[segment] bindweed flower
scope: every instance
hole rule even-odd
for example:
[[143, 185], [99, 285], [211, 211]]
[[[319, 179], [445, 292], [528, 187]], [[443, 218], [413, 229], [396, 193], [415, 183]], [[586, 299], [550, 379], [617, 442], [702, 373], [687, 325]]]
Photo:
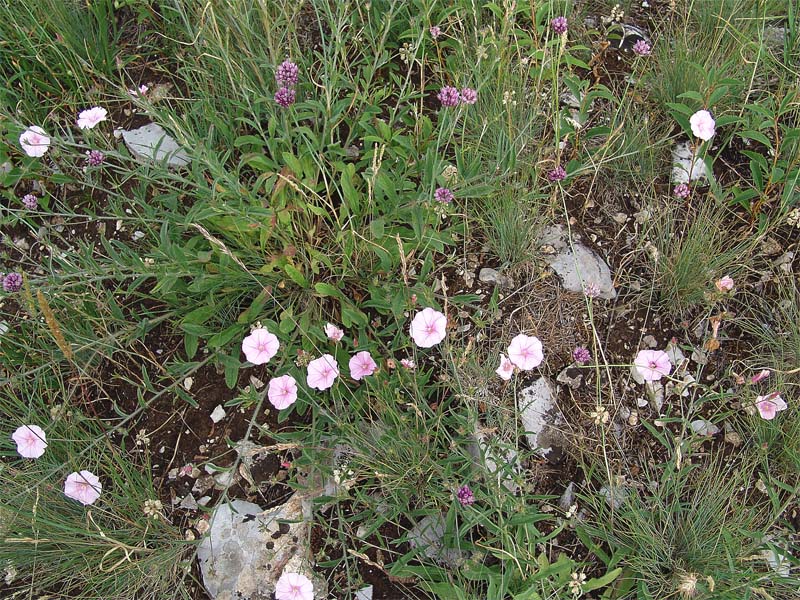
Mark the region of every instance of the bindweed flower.
[[694, 135], [702, 140], [707, 141], [711, 139], [715, 134], [715, 121], [711, 114], [708, 110], [699, 110], [690, 117], [690, 123], [691, 129]]
[[284, 409], [296, 402], [297, 398], [297, 386], [296, 381], [291, 375], [285, 375], [271, 379], [269, 383], [267, 396], [271, 404], [279, 410]]
[[435, 190], [434, 195], [434, 199], [439, 202], [447, 204], [451, 203], [454, 199], [454, 193], [448, 188], [444, 188], [440, 187]]
[[331, 323], [326, 323], [324, 330], [327, 337], [331, 340], [337, 342], [341, 341], [344, 335], [344, 331], [340, 328], [336, 326]]
[[27, 194], [22, 197], [22, 203], [26, 209], [31, 210], [36, 210], [38, 206], [38, 197], [34, 194]]
[[467, 506], [471, 505], [475, 503], [475, 499], [474, 495], [472, 491], [468, 485], [463, 485], [457, 492], [457, 498], [462, 506]]
[[83, 470], [79, 472], [73, 472], [66, 478], [64, 486], [64, 494], [69, 498], [77, 501], [85, 506], [93, 504], [101, 495], [102, 487], [99, 478], [88, 470]]
[[444, 86], [437, 96], [443, 107], [454, 107], [459, 104], [460, 96], [458, 89], [451, 86]]
[[361, 351], [350, 358], [349, 366], [351, 377], [355, 380], [360, 380], [365, 377], [372, 375], [377, 369], [377, 365], [368, 351]]
[[440, 27], [435, 25], [429, 28], [429, 32], [431, 36], [434, 40], [438, 38], [441, 35], [442, 31]]
[[411, 359], [405, 358], [400, 361], [401, 366], [407, 370], [413, 370], [417, 367], [416, 366], [415, 362]]
[[142, 84], [136, 89], [129, 89], [127, 90], [130, 96], [134, 98], [141, 96], [145, 96], [149, 90], [149, 86], [145, 85], [146, 84]]
[[281, 576], [276, 583], [275, 588], [275, 600], [313, 600], [313, 584], [307, 577], [299, 573], [289, 572], [283, 572]]
[[500, 364], [496, 370], [496, 374], [502, 379], [507, 381], [510, 380], [513, 375], [515, 366], [513, 362], [506, 357], [506, 355], [501, 353], [500, 356]]
[[508, 356], [511, 362], [522, 370], [526, 371], [531, 370], [541, 364], [543, 360], [543, 350], [541, 341], [536, 336], [528, 336], [524, 334], [519, 334], [513, 338], [508, 348]]
[[106, 109], [99, 107], [93, 107], [80, 112], [77, 120], [77, 124], [80, 129], [92, 129], [101, 122], [107, 120], [108, 113]]
[[460, 100], [462, 104], [474, 105], [477, 100], [477, 91], [472, 88], [463, 88], [460, 93]]
[[565, 16], [559, 16], [551, 20], [550, 26], [554, 33], [558, 35], [562, 35], [568, 31], [568, 22]]
[[727, 293], [732, 291], [734, 287], [734, 281], [730, 276], [725, 276], [715, 282], [715, 287], [722, 293]]
[[583, 364], [588, 363], [591, 359], [591, 354], [589, 350], [585, 347], [579, 346], [574, 349], [572, 355], [573, 359], [576, 363]]
[[298, 82], [299, 67], [296, 64], [288, 60], [286, 60], [279, 65], [275, 74], [275, 78], [278, 85], [282, 87], [294, 87]]
[[286, 108], [290, 106], [295, 102], [296, 98], [296, 94], [295, 90], [287, 87], [282, 87], [275, 93], [274, 98], [275, 102], [282, 107]]
[[677, 197], [684, 199], [688, 198], [690, 194], [690, 189], [688, 185], [684, 183], [676, 185], [672, 193]]
[[3, 287], [4, 291], [11, 293], [18, 292], [22, 287], [23, 283], [23, 279], [21, 274], [16, 272], [12, 272], [5, 275], [3, 279]]
[[640, 350], [634, 361], [634, 366], [638, 374], [647, 382], [660, 380], [662, 376], [667, 376], [670, 374], [672, 367], [668, 354], [660, 350]]
[[778, 392], [774, 392], [765, 396], [757, 396], [755, 403], [761, 417], [766, 420], [770, 420], [774, 419], [777, 413], [784, 410], [789, 406], [786, 403], [781, 397]]
[[560, 165], [555, 168], [547, 173], [547, 177], [549, 181], [554, 182], [561, 181], [565, 179], [567, 175], [566, 170]]
[[12, 440], [17, 444], [17, 452], [21, 457], [35, 459], [41, 457], [44, 453], [48, 445], [46, 441], [46, 436], [44, 431], [37, 425], [23, 425], [16, 429], [12, 435]]
[[105, 155], [101, 151], [97, 150], [93, 150], [89, 151], [86, 151], [86, 162], [88, 166], [96, 167], [101, 165], [105, 159]]
[[307, 386], [321, 391], [330, 388], [339, 374], [339, 369], [335, 358], [329, 354], [323, 354], [322, 356], [310, 362], [307, 368]]
[[751, 384], [755, 384], [767, 378], [771, 375], [771, 371], [768, 369], [763, 369], [757, 374], [751, 377], [750, 382]]
[[31, 157], [42, 157], [48, 151], [51, 141], [44, 130], [40, 127], [35, 125], [30, 125], [19, 137], [20, 145], [27, 155]]
[[429, 307], [417, 312], [410, 325], [410, 334], [416, 345], [422, 348], [429, 348], [434, 346], [441, 342], [446, 336], [446, 330], [447, 320], [444, 314]]
[[267, 363], [275, 356], [279, 348], [279, 342], [277, 337], [265, 328], [261, 327], [257, 327], [246, 337], [242, 340], [242, 350], [248, 362], [254, 365], [259, 365]]
[[646, 40], [640, 39], [633, 45], [632, 50], [636, 55], [641, 56], [649, 56], [652, 50], [651, 46]]

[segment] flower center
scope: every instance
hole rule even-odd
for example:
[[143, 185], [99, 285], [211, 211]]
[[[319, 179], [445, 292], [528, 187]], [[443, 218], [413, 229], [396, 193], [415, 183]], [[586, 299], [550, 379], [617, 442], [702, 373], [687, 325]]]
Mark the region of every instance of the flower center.
[[649, 369], [650, 368], [655, 370], [657, 367], [658, 366], [656, 362], [654, 361], [650, 361], [649, 365]]

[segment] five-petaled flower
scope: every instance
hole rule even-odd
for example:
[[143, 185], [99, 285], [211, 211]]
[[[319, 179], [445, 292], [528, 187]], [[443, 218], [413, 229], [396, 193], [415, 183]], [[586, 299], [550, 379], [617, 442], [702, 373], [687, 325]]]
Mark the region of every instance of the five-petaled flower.
[[91, 129], [101, 122], [106, 120], [108, 115], [107, 110], [101, 107], [94, 107], [81, 111], [78, 116], [77, 124], [80, 129]]
[[496, 374], [502, 379], [507, 381], [511, 379], [512, 375], [513, 375], [515, 366], [506, 356], [507, 355], [500, 353], [500, 364], [496, 370]]
[[417, 346], [424, 348], [429, 348], [441, 342], [446, 337], [446, 330], [447, 320], [444, 314], [429, 307], [427, 307], [416, 314], [411, 323], [410, 328], [410, 334]]
[[307, 376], [306, 380], [309, 387], [319, 390], [324, 390], [330, 388], [339, 374], [339, 369], [335, 358], [329, 354], [323, 354], [322, 356], [310, 362], [307, 367]]
[[638, 374], [646, 381], [656, 381], [660, 380], [662, 376], [667, 376], [670, 374], [672, 367], [669, 356], [666, 352], [659, 350], [640, 350], [634, 361], [634, 366]]
[[377, 365], [368, 351], [361, 351], [351, 357], [349, 364], [350, 374], [353, 379], [358, 380], [371, 375], [377, 370]]
[[19, 141], [22, 148], [29, 157], [42, 157], [48, 151], [51, 139], [41, 127], [35, 125], [31, 125], [19, 136]]
[[275, 596], [276, 600], [313, 600], [313, 584], [307, 577], [299, 573], [284, 571], [275, 586]]
[[715, 133], [715, 121], [709, 110], [699, 110], [690, 117], [690, 123], [691, 129], [694, 135], [702, 140], [707, 141], [711, 139]]
[[246, 337], [242, 340], [242, 350], [247, 360], [254, 365], [260, 365], [269, 362], [276, 354], [279, 348], [279, 342], [277, 337], [265, 328], [261, 327], [257, 327]]
[[511, 362], [522, 370], [526, 371], [531, 370], [541, 364], [544, 357], [542, 343], [537, 337], [520, 334], [513, 338], [508, 348], [508, 356]]
[[785, 410], [787, 406], [786, 402], [782, 399], [778, 392], [774, 392], [765, 396], [757, 396], [755, 403], [761, 417], [766, 420], [772, 420], [778, 412]]
[[99, 478], [88, 470], [82, 470], [79, 472], [73, 472], [66, 478], [64, 486], [64, 494], [69, 498], [77, 501], [84, 505], [89, 505], [94, 503], [99, 497], [102, 490], [102, 486]]
[[282, 376], [271, 379], [268, 388], [268, 398], [271, 404], [276, 408], [281, 410], [293, 404], [297, 399], [297, 388], [296, 381], [291, 375], [282, 375]]
[[16, 429], [11, 437], [17, 445], [17, 453], [24, 458], [38, 458], [43, 455], [48, 445], [46, 441], [46, 436], [44, 431], [37, 425], [23, 425]]

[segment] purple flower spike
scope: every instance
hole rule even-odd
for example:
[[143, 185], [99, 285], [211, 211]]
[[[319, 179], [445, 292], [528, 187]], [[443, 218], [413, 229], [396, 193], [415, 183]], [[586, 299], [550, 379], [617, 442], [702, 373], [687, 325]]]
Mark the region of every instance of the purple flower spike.
[[462, 506], [467, 506], [471, 505], [475, 503], [475, 498], [473, 493], [468, 485], [464, 485], [458, 490], [457, 495], [458, 500]]
[[583, 364], [588, 363], [591, 359], [591, 355], [588, 349], [584, 347], [580, 346], [574, 349], [572, 354], [573, 358], [576, 363]]
[[294, 87], [298, 82], [299, 67], [293, 62], [286, 60], [278, 66], [275, 75], [277, 84], [282, 87]]
[[23, 280], [22, 275], [16, 272], [12, 272], [5, 275], [3, 279], [3, 287], [4, 291], [11, 293], [17, 292], [21, 289], [23, 284]]
[[477, 100], [477, 91], [472, 88], [463, 88], [460, 93], [460, 99], [461, 103], [471, 105], [475, 104]]
[[281, 87], [275, 94], [274, 98], [276, 103], [282, 107], [287, 108], [295, 102], [296, 98], [296, 94], [295, 90], [285, 87]]
[[27, 194], [22, 197], [22, 202], [26, 209], [31, 210], [36, 210], [38, 206], [38, 199], [36, 195], [32, 194]]
[[639, 40], [633, 45], [632, 49], [635, 54], [639, 56], [650, 56], [652, 48], [649, 43], [644, 40]]
[[559, 165], [554, 169], [548, 172], [547, 176], [548, 180], [552, 182], [561, 181], [565, 179], [567, 175], [566, 171], [563, 167]]
[[97, 150], [92, 150], [86, 152], [87, 159], [86, 160], [88, 166], [94, 167], [99, 166], [103, 163], [105, 159], [105, 155], [101, 151]]
[[434, 198], [439, 202], [447, 204], [451, 203], [454, 199], [454, 195], [452, 191], [448, 188], [443, 188], [439, 187], [441, 188], [437, 188], [434, 194]]
[[458, 89], [451, 86], [444, 86], [437, 96], [443, 107], [454, 107], [459, 104], [460, 96]]
[[561, 35], [567, 32], [568, 28], [568, 22], [566, 18], [561, 16], [554, 18], [551, 22], [551, 28], [556, 35]]

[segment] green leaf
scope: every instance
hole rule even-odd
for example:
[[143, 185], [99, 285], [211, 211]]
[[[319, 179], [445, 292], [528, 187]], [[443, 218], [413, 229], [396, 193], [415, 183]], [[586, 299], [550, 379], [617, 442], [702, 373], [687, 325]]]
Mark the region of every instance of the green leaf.
[[207, 305], [195, 309], [189, 312], [183, 319], [182, 324], [195, 324], [199, 325], [205, 323], [210, 317], [214, 315], [216, 311], [216, 307], [212, 305]]
[[589, 592], [606, 586], [613, 582], [622, 572], [622, 567], [618, 567], [598, 578], [593, 578], [587, 581], [583, 584], [582, 589], [585, 592]]
[[243, 330], [243, 326], [239, 324], [235, 324], [216, 334], [209, 339], [207, 343], [208, 347], [213, 349], [220, 348], [226, 344], [234, 337], [240, 334]]
[[184, 334], [184, 346], [186, 354], [189, 359], [193, 358], [198, 350], [199, 340], [198, 336], [188, 333]]
[[318, 282], [313, 286], [316, 292], [323, 297], [332, 297], [337, 298], [341, 300], [345, 300], [345, 296], [339, 289], [332, 285], [324, 282]]
[[343, 199], [349, 209], [351, 214], [356, 215], [360, 215], [360, 195], [352, 183], [352, 178], [355, 172], [355, 165], [348, 164], [340, 179], [342, 189]]
[[284, 270], [287, 275], [294, 282], [299, 286], [304, 289], [308, 288], [309, 284], [302, 272], [292, 265], [287, 262], [284, 266]]

